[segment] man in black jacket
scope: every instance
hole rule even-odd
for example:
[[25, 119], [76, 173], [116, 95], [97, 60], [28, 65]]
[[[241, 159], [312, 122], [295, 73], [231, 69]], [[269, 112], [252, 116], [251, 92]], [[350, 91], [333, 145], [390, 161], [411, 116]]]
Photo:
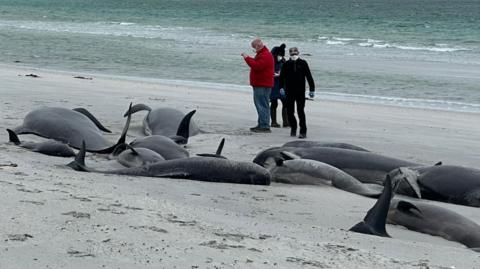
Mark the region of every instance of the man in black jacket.
[[297, 126], [297, 122], [294, 113], [296, 103], [300, 129], [299, 138], [306, 138], [307, 128], [304, 110], [305, 102], [305, 80], [307, 80], [309, 87], [309, 94], [310, 98], [314, 98], [315, 86], [309, 67], [306, 61], [299, 58], [299, 53], [298, 48], [294, 47], [289, 49], [290, 58], [282, 67], [280, 74], [280, 88], [284, 88], [286, 95], [286, 102], [288, 118], [291, 128], [291, 136], [296, 136]]

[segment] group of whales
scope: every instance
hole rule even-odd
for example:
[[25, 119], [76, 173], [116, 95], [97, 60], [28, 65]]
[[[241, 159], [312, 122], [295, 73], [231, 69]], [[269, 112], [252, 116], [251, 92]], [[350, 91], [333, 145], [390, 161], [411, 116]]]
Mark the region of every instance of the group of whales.
[[[112, 145], [101, 133], [109, 131], [85, 108], [68, 109], [57, 107], [45, 107], [34, 110], [27, 114], [22, 125], [12, 130], [7, 129], [11, 143], [48, 155], [66, 157], [77, 156], [68, 166], [76, 170], [109, 174], [130, 175], [189, 179], [203, 181], [267, 185], [271, 182], [320, 185], [327, 184], [346, 191], [378, 199], [363, 221], [351, 228], [352, 231], [388, 237], [385, 227], [386, 222], [404, 226], [412, 230], [439, 236], [462, 243], [471, 249], [480, 250], [480, 226], [472, 221], [449, 210], [430, 204], [392, 199], [395, 193], [421, 198], [471, 206], [480, 207], [480, 170], [464, 167], [438, 164], [429, 166], [372, 153], [364, 148], [345, 143], [329, 143], [314, 141], [292, 141], [281, 146], [267, 149], [257, 154], [252, 163], [230, 160], [221, 155], [224, 140], [222, 140], [215, 154], [199, 154], [192, 158], [182, 145], [188, 144], [188, 138], [202, 132], [192, 120], [195, 110], [186, 114], [173, 108], [161, 108], [153, 109], [143, 104], [131, 105], [124, 115], [127, 119], [121, 135], [116, 144]], [[110, 154], [126, 168], [107, 171], [101, 171], [87, 167], [85, 163], [85, 152]], [[132, 114], [144, 110], [148, 111], [143, 121], [144, 136], [126, 144], [126, 137]], [[50, 139], [42, 143], [22, 142], [18, 139], [18, 134], [33, 134]], [[71, 147], [80, 150], [76, 156]]]
[[353, 145], [342, 143], [325, 143], [314, 141], [293, 141], [277, 147], [270, 148], [258, 153], [253, 161], [258, 164], [270, 168], [272, 181], [297, 184], [323, 184], [328, 183], [337, 188], [365, 196], [378, 197], [377, 202], [367, 213], [363, 221], [353, 226], [350, 230], [356, 232], [380, 236], [389, 237], [386, 231], [386, 223], [400, 225], [414, 231], [430, 234], [463, 244], [473, 250], [480, 251], [480, 225], [459, 214], [439, 206], [411, 200], [392, 199], [395, 193], [420, 198], [475, 207], [480, 207], [480, 170], [462, 166], [444, 165], [440, 162], [432, 166], [427, 166], [420, 164], [376, 154]]
[[[69, 109], [53, 107], [46, 107], [34, 110], [27, 114], [22, 125], [12, 130], [8, 130], [11, 142], [34, 151], [55, 156], [72, 156], [68, 154], [60, 154], [71, 147], [80, 150], [74, 161], [68, 165], [78, 171], [92, 171], [110, 174], [132, 175], [156, 177], [180, 178], [204, 181], [266, 185], [270, 185], [270, 174], [268, 170], [251, 162], [241, 162], [227, 159], [221, 155], [224, 140], [220, 144], [215, 154], [199, 154], [200, 156], [190, 157], [188, 151], [182, 146], [188, 142], [189, 136], [200, 133], [199, 129], [191, 120], [195, 110], [185, 114], [175, 109], [169, 108], [150, 109], [147, 105], [140, 104], [129, 107], [125, 115], [127, 119], [121, 135], [117, 143], [112, 145], [102, 136], [101, 131], [107, 131], [91, 113], [84, 109]], [[85, 152], [112, 154], [126, 168], [108, 171], [100, 171], [89, 168], [85, 165]], [[136, 139], [126, 145], [126, 135], [130, 124], [132, 113], [147, 109], [148, 113], [143, 120], [144, 132], [147, 136]], [[20, 142], [16, 134], [32, 134], [51, 139], [45, 142], [38, 143]], [[59, 146], [63, 147], [61, 151], [55, 150]]]

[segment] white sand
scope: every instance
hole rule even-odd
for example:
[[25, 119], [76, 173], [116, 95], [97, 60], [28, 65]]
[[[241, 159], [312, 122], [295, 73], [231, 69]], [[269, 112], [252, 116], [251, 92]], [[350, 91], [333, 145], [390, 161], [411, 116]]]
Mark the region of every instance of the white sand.
[[[0, 228], [0, 268], [291, 268], [480, 268], [480, 254], [466, 249], [463, 245], [389, 225], [387, 229], [393, 238], [383, 238], [352, 233], [345, 231], [362, 219], [375, 200], [327, 187], [294, 186], [278, 184], [256, 186], [199, 182], [184, 180], [118, 176], [76, 172], [64, 166], [72, 159], [50, 157], [28, 151], [13, 145], [1, 143], [0, 164], [16, 163], [19, 167], [0, 167], [1, 211]], [[231, 159], [250, 161], [262, 149], [282, 144], [290, 140], [288, 129], [274, 129], [272, 134], [252, 134], [247, 130], [257, 122], [250, 92], [161, 85], [155, 82], [93, 75], [93, 80], [74, 79], [74, 75], [88, 75], [0, 65], [0, 91], [2, 111], [0, 130], [20, 125], [26, 113], [39, 106], [85, 107], [115, 133], [108, 136], [112, 142], [116, 141], [124, 123], [123, 114], [130, 102], [147, 104], [152, 107], [169, 106], [185, 111], [198, 109], [194, 119], [206, 133], [191, 138], [188, 148], [191, 153], [214, 152], [220, 139], [226, 137], [224, 154]], [[477, 167], [480, 159], [480, 115], [428, 110], [410, 109], [316, 100], [307, 104], [308, 135], [311, 140], [349, 142], [389, 156], [430, 164], [442, 161], [447, 164], [456, 164]], [[479, 209], [475, 208], [435, 203], [454, 210], [480, 223]], [[116, 163], [100, 155], [89, 154], [86, 165], [98, 167], [119, 167]], [[141, 123], [144, 113], [134, 114], [128, 140], [141, 135]], [[22, 140], [41, 140], [34, 136], [21, 136]], [[30, 73], [38, 74], [40, 78], [24, 77]], [[5, 131], [2, 140], [9, 141]]]

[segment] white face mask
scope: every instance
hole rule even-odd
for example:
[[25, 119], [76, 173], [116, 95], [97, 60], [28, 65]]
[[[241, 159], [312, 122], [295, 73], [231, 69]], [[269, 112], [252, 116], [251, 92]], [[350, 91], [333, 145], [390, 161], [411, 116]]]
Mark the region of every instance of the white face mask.
[[283, 56], [277, 56], [277, 61], [281, 61], [283, 58]]
[[297, 55], [292, 55], [294, 56], [290, 56], [290, 59], [294, 61], [295, 61], [300, 57]]

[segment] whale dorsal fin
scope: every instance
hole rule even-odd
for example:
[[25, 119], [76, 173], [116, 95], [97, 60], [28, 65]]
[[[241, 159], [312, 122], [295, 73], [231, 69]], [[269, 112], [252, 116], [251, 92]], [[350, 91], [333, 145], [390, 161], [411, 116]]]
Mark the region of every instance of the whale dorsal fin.
[[218, 158], [227, 159], [227, 158], [221, 155], [223, 148], [225, 140], [223, 137], [219, 145], [215, 154], [206, 153], [200, 154], [196, 154], [197, 156], [204, 157], [211, 157]]
[[392, 187], [392, 181], [390, 175], [387, 175], [385, 182], [384, 188], [382, 193], [374, 205], [367, 213], [363, 221], [350, 228], [350, 231], [366, 234], [370, 234], [385, 237], [390, 237], [386, 231], [386, 221], [392, 197], [395, 189], [398, 184], [394, 184]]
[[216, 154], [217, 155], [221, 155], [224, 145], [225, 141], [225, 137], [224, 139], [223, 137], [217, 149]]
[[442, 161], [440, 161], [438, 162], [433, 166], [441, 166], [443, 164]]
[[15, 144], [15, 145], [19, 145], [21, 143], [17, 135], [13, 130], [9, 129], [7, 129], [7, 131], [9, 135], [9, 141]]
[[189, 131], [190, 123], [191, 119], [196, 112], [196, 110], [193, 110], [184, 116], [178, 127], [176, 135], [181, 137], [185, 138], [185, 144], [187, 144], [189, 136]]
[[385, 182], [384, 189], [382, 193], [373, 207], [368, 211], [366, 217], [365, 215], [364, 221], [380, 234], [387, 236], [389, 236], [386, 230], [386, 220], [391, 200], [393, 195], [393, 191], [391, 178], [387, 175]]
[[111, 133], [111, 131], [102, 125], [95, 116], [88, 111], [87, 109], [83, 108], [75, 108], [71, 110], [73, 110], [78, 112], [84, 115], [88, 118], [101, 130], [108, 133]]

